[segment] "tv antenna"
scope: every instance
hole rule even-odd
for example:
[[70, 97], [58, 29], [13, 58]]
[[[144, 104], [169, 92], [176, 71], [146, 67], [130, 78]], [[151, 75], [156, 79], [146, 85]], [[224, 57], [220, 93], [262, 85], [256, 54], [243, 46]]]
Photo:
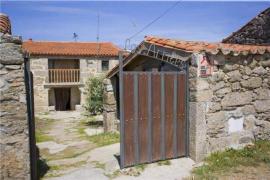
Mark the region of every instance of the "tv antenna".
[[78, 39], [78, 33], [77, 35], [74, 31], [73, 36], [73, 38], [76, 43]]

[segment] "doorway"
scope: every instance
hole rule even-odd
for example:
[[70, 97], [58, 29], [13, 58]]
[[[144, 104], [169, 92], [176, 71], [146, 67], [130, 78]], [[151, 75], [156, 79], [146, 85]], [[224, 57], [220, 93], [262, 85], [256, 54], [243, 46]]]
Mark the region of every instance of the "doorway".
[[54, 89], [55, 97], [55, 110], [58, 111], [64, 111], [71, 110], [71, 100], [70, 102], [71, 96], [71, 88], [56, 88]]

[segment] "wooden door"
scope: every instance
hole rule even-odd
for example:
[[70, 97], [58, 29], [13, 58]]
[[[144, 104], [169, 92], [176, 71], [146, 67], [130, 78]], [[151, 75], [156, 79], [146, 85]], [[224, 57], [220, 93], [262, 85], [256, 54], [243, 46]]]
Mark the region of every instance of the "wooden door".
[[55, 93], [55, 109], [58, 111], [66, 111], [71, 109], [70, 102], [71, 89], [69, 88], [56, 88], [54, 89]]

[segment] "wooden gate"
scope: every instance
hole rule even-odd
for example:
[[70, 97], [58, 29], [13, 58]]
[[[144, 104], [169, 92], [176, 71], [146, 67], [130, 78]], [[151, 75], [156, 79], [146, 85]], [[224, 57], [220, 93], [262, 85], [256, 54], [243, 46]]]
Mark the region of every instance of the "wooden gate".
[[187, 130], [187, 116], [186, 111], [187, 103], [187, 87], [186, 72], [123, 72], [122, 97], [122, 104], [121, 125], [121, 142], [120, 163], [122, 168], [138, 164], [174, 158], [188, 155]]

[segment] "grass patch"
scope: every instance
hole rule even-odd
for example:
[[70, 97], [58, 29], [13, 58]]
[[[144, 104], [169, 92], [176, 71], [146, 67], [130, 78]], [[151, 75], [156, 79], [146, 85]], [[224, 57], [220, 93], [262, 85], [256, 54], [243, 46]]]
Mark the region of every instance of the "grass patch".
[[93, 165], [94, 163], [95, 168], [99, 168], [105, 170], [105, 163], [101, 163], [97, 161], [92, 161]]
[[94, 143], [98, 146], [99, 146], [99, 147], [108, 145], [118, 143], [120, 140], [120, 134], [118, 133], [111, 133], [105, 132], [107, 133], [103, 133], [91, 136], [88, 137], [89, 140]]
[[36, 141], [37, 143], [42, 142], [49, 141], [53, 140], [53, 137], [47, 135], [47, 132], [51, 127], [54, 121], [55, 120], [49, 119], [41, 119], [37, 117], [35, 117], [35, 123], [36, 127], [34, 128], [36, 128], [35, 135]]
[[164, 161], [160, 161], [156, 163], [160, 166], [167, 165], [171, 165], [171, 162], [168, 160], [162, 160]]
[[121, 171], [119, 170], [114, 171], [112, 174], [110, 174], [105, 173], [103, 174], [109, 178], [109, 179], [113, 179], [117, 177], [121, 174]]
[[240, 166], [251, 166], [255, 167], [258, 166], [263, 163], [270, 167], [270, 141], [256, 141], [254, 145], [245, 147], [245, 148], [238, 150], [232, 149], [228, 149], [222, 152], [215, 152], [205, 159], [206, 164], [193, 170], [193, 173], [197, 178], [202, 179], [215, 179], [217, 174], [219, 175], [224, 174], [231, 172], [236, 168]]
[[39, 131], [36, 131], [35, 134], [36, 141], [37, 143], [49, 141], [52, 141], [54, 139], [52, 137], [45, 134]]
[[140, 164], [135, 166], [134, 167], [134, 168], [141, 172], [144, 171], [147, 165], [145, 164]]

